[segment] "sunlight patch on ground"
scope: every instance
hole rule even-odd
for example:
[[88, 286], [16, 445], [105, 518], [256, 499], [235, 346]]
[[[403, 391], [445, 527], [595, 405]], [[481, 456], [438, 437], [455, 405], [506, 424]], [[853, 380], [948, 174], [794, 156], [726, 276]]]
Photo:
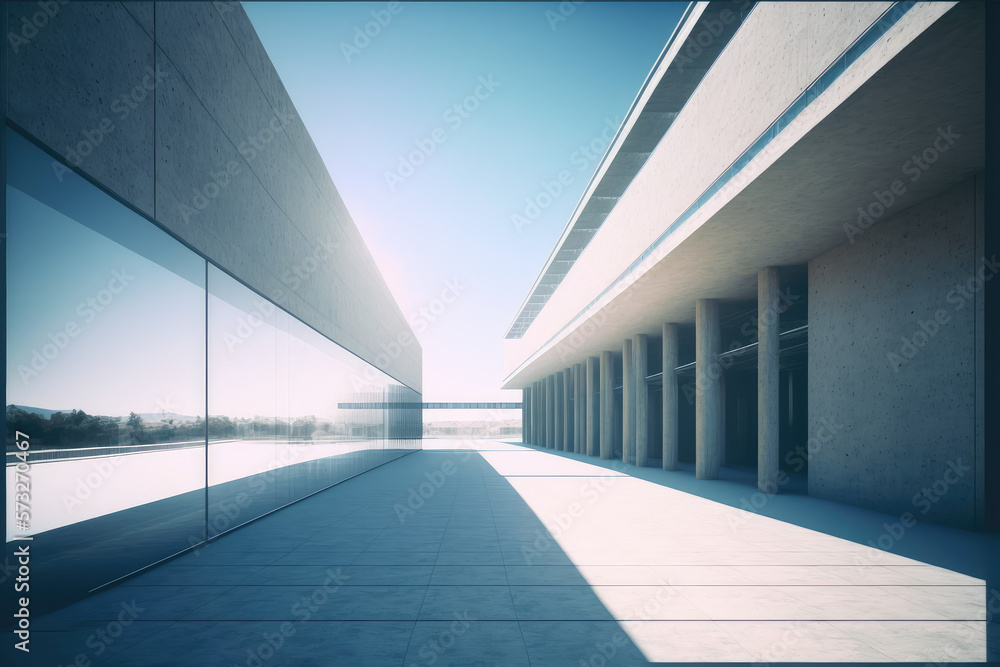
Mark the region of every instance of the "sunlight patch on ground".
[[495, 442], [479, 444], [483, 458], [506, 479], [547, 527], [555, 541], [543, 535], [525, 553], [525, 564], [548, 568], [546, 553], [564, 551], [575, 566], [551, 571], [552, 576], [581, 577], [649, 661], [949, 661], [982, 661], [987, 658], [985, 581], [705, 499], [581, 461], [519, 446], [496, 447]]

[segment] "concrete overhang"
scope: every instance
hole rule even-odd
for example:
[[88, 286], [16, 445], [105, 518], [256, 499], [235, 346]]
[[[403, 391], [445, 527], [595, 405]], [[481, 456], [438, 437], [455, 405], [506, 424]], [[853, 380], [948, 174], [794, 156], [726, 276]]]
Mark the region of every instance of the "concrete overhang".
[[691, 2], [646, 79], [596, 170], [547, 261], [506, 333], [505, 338], [520, 338], [602, 224], [654, 150], [706, 73], [740, 26], [754, 3], [746, 1], [734, 2]]
[[[641, 333], [659, 336], [663, 322], [693, 323], [695, 299], [755, 300], [759, 267], [803, 264], [850, 239], [856, 229], [862, 233], [853, 241], [864, 242], [858, 210], [879, 210], [871, 205], [898, 180], [903, 189], [874, 224], [947, 189], [985, 168], [985, 21], [982, 3], [959, 3], [934, 22], [811, 127], [797, 133], [793, 124], [775, 139], [775, 149], [754, 159], [763, 161], [757, 176], [733, 193], [723, 189], [666, 240], [662, 253], [628, 276], [627, 280], [569, 323], [511, 373], [502, 386], [513, 390], [606, 350], [620, 350], [624, 338]], [[933, 148], [939, 158], [923, 170], [915, 159]]]

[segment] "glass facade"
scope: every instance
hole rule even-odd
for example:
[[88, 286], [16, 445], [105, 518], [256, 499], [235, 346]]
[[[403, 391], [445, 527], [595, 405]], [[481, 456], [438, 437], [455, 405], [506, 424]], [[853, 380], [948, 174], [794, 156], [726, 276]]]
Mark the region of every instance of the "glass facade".
[[[7, 129], [6, 240], [7, 332], [6, 422], [7, 542], [25, 534], [63, 554], [72, 551], [92, 588], [170, 556], [261, 515], [420, 447], [421, 395], [353, 355], [247, 287], [126, 206], [61, 165], [17, 133]], [[130, 554], [106, 560], [108, 547], [120, 538]], [[15, 495], [16, 481], [31, 489], [21, 500]], [[88, 558], [105, 560], [88, 571]]]

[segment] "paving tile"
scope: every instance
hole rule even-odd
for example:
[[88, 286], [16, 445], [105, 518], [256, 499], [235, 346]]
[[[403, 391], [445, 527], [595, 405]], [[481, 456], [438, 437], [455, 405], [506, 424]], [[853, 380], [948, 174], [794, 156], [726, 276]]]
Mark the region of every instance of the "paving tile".
[[295, 550], [274, 561], [270, 565], [278, 566], [291, 565], [320, 565], [329, 567], [350, 565], [360, 557], [359, 552], [334, 552], [327, 550]]
[[492, 620], [517, 621], [510, 589], [507, 585], [495, 586], [434, 586], [428, 587], [419, 615], [419, 620], [451, 620], [456, 612], [466, 613], [468, 617], [479, 621]]
[[956, 621], [971, 621], [986, 620], [987, 612], [985, 590], [983, 586], [952, 586], [939, 585], [935, 586], [894, 586], [878, 587], [879, 591], [890, 594], [925, 608], [932, 612]]
[[771, 662], [827, 662], [834, 655], [839, 662], [887, 662], [893, 659], [868, 644], [830, 623], [822, 621], [718, 621], [717, 625], [724, 630], [750, 654], [754, 661]]
[[75, 604], [39, 618], [32, 623], [39, 629], [57, 630], [75, 622], [107, 622], [126, 619], [147, 621], [156, 620], [177, 620], [233, 590], [233, 586], [158, 586], [146, 586], [114, 587], [87, 598]]
[[636, 586], [596, 586], [591, 589], [605, 608], [619, 621], [632, 620], [708, 620], [710, 616], [680, 593], [681, 588], [666, 586]]
[[107, 622], [90, 621], [79, 626], [60, 631], [33, 630], [31, 635], [30, 660], [23, 664], [42, 665], [104, 664], [128, 664], [118, 657], [133, 646], [158, 634], [173, 625], [174, 621], [150, 622], [135, 622], [121, 628]]
[[442, 551], [437, 554], [436, 565], [504, 565], [503, 553], [499, 550], [494, 551], [471, 552], [455, 551]]
[[439, 552], [435, 551], [425, 552], [391, 552], [365, 551], [357, 556], [353, 564], [374, 566], [379, 565], [412, 565], [417, 566], [434, 565], [439, 556]]
[[895, 621], [869, 622], [853, 621], [831, 621], [830, 625], [867, 644], [895, 661], [912, 662], [982, 662], [986, 660], [986, 632], [985, 623], [967, 624], [948, 622], [920, 621]]
[[430, 585], [504, 585], [508, 583], [504, 566], [500, 565], [436, 565], [430, 580]]
[[175, 586], [210, 585], [233, 585], [245, 582], [247, 578], [265, 566], [257, 565], [249, 565], [221, 567], [200, 567], [196, 565], [176, 565], [168, 563], [125, 581], [120, 586], [124, 588], [138, 586], [154, 586], [158, 585]]
[[178, 665], [178, 655], [183, 655], [183, 665], [236, 665], [259, 664], [309, 666], [323, 667], [333, 664], [402, 664], [413, 627], [413, 622], [244, 621], [212, 623], [182, 622], [173, 624], [165, 630], [120, 652], [109, 664], [126, 665]]
[[590, 584], [576, 566], [568, 565], [507, 565], [506, 569], [509, 585], [561, 585], [582, 586]]
[[523, 620], [613, 620], [613, 616], [601, 602], [589, 586], [515, 586], [510, 587], [518, 619]]
[[344, 581], [345, 585], [426, 585], [430, 582], [432, 573], [436, 568], [432, 565], [366, 565], [353, 565], [343, 568]]
[[263, 566], [243, 581], [240, 585], [255, 586], [267, 585], [284, 586], [311, 586], [315, 587], [323, 585], [330, 577], [347, 571], [347, 566], [307, 565], [276, 565]]
[[494, 665], [508, 667], [528, 667], [530, 663], [519, 625], [516, 621], [468, 621], [460, 616], [450, 621], [417, 621], [405, 657], [405, 664], [431, 665], [438, 667], [467, 667], [473, 665]]
[[645, 664], [646, 660], [641, 651], [617, 622], [611, 621], [521, 621], [520, 625], [530, 660], [533, 665], [544, 665], [548, 667], [577, 667], [581, 665], [616, 665]]
[[711, 621], [631, 621], [620, 623], [623, 629], [649, 662], [752, 662], [752, 655], [716, 623]]

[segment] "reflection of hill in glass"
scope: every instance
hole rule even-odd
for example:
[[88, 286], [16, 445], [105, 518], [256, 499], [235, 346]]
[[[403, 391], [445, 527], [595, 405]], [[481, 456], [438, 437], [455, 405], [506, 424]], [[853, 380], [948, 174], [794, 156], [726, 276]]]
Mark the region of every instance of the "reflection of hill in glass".
[[12, 405], [7, 408], [14, 407], [23, 410], [26, 412], [37, 414], [48, 420], [53, 413], [60, 412], [68, 413], [71, 410], [55, 410], [25, 406]]

